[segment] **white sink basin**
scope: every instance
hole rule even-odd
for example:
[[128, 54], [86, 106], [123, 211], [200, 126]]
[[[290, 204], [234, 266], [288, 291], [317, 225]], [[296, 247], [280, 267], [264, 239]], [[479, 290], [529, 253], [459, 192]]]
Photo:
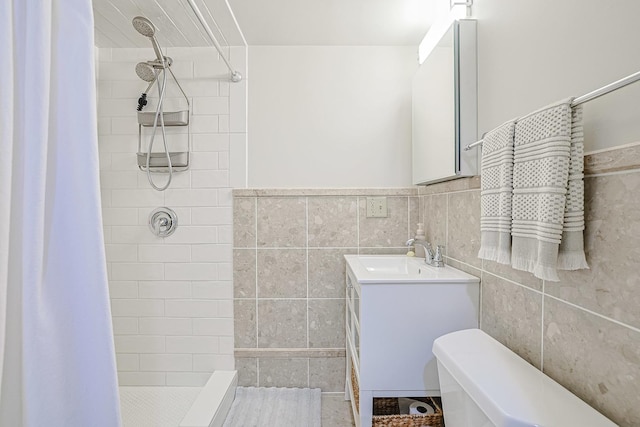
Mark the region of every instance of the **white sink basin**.
[[426, 264], [423, 258], [411, 257], [404, 255], [345, 255], [345, 260], [353, 272], [357, 281], [362, 283], [455, 283], [478, 282], [478, 278], [446, 265], [442, 267], [434, 267]]
[[420, 274], [419, 270], [421, 265], [415, 263], [410, 257], [404, 256], [358, 256], [358, 260], [367, 271], [372, 272], [376, 272], [384, 274]]

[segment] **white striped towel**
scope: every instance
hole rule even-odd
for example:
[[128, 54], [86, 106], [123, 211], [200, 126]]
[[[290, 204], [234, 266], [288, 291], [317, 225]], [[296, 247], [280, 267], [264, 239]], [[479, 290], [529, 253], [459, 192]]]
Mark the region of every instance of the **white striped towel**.
[[[557, 273], [559, 249], [563, 233], [571, 157], [572, 133], [572, 116], [571, 99], [567, 99], [532, 113], [518, 120], [515, 130], [513, 194], [512, 227], [512, 266], [516, 269], [532, 272], [536, 277], [551, 281], [559, 281]], [[574, 204], [567, 216], [577, 219], [575, 224], [582, 222], [583, 210], [577, 211], [578, 204]], [[580, 251], [575, 247], [577, 239], [567, 239], [572, 241], [567, 253]], [[568, 223], [568, 232], [577, 233], [579, 226], [574, 227], [571, 219]], [[582, 138], [576, 135], [575, 142]], [[576, 159], [580, 150], [576, 150]]]
[[482, 147], [481, 186], [481, 217], [480, 221], [481, 235], [481, 246], [478, 254], [479, 258], [506, 264], [511, 263], [511, 240], [513, 173], [514, 139], [515, 119], [505, 123], [484, 135]]
[[557, 269], [562, 270], [568, 270], [589, 269], [586, 259], [584, 249], [583, 232], [585, 227], [584, 216], [584, 138], [582, 122], [582, 106], [577, 106], [572, 108], [572, 120], [571, 145], [567, 200], [566, 201], [562, 238], [559, 249]]

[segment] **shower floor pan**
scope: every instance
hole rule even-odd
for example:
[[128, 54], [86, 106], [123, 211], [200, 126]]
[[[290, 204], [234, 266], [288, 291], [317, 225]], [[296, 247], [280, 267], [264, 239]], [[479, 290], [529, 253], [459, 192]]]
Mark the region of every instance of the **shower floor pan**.
[[119, 386], [123, 427], [218, 427], [222, 426], [233, 401], [237, 384], [237, 371], [215, 371], [208, 380], [204, 387], [153, 387]]

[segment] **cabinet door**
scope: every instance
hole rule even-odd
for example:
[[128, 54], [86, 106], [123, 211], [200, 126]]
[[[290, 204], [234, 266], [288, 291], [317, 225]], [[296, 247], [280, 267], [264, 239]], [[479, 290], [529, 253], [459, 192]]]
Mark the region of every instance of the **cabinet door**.
[[368, 390], [415, 390], [425, 394], [417, 395], [439, 395], [439, 386], [437, 370], [437, 362], [432, 352], [433, 341], [440, 336], [460, 329], [477, 328], [478, 322], [478, 284], [440, 283], [442, 284], [414, 284], [364, 285], [366, 291], [361, 314], [362, 330], [362, 340], [365, 346], [363, 353], [361, 388]]

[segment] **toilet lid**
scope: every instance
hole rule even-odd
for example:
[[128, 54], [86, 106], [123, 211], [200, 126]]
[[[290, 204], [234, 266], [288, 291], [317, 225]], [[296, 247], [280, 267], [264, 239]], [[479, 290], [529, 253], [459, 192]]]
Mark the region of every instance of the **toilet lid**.
[[518, 356], [506, 347], [479, 329], [469, 329], [448, 334], [439, 338], [434, 341], [433, 352], [439, 362], [453, 377], [497, 427], [563, 427], [567, 426], [596, 427], [612, 427], [616, 425], [569, 391]]

